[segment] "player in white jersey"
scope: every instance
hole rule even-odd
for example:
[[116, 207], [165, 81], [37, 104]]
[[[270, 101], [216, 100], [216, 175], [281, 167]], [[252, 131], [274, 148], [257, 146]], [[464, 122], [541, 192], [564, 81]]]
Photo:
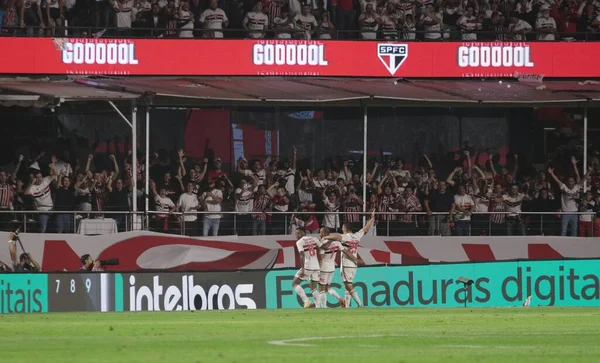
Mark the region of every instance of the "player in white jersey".
[[373, 210], [370, 220], [367, 223], [360, 231], [353, 233], [351, 225], [348, 223], [344, 223], [342, 227], [343, 235], [335, 234], [324, 237], [324, 239], [340, 241], [345, 249], [357, 260], [353, 260], [347, 257], [346, 254], [342, 254], [342, 258], [341, 277], [346, 289], [345, 294], [346, 306], [350, 306], [350, 301], [351, 297], [361, 308], [363, 305], [354, 289], [353, 283], [357, 267], [363, 264], [362, 260], [358, 256], [358, 249], [360, 241], [366, 232], [373, 226], [375, 219], [375, 211]]
[[[321, 244], [318, 238], [310, 236], [306, 236], [306, 231], [303, 227], [296, 228], [296, 237], [298, 240], [295, 244], [300, 255], [301, 267], [299, 271], [295, 275], [292, 284], [295, 291], [302, 300], [304, 304], [304, 308], [309, 308], [314, 306], [319, 307], [319, 303], [320, 299], [317, 287], [319, 280], [320, 265], [319, 264], [319, 249]], [[310, 279], [310, 286], [314, 300], [314, 303], [309, 300], [300, 284], [302, 281]]]
[[321, 241], [320, 256], [321, 254], [320, 265], [320, 279], [319, 283], [320, 291], [320, 307], [325, 308], [327, 307], [327, 293], [328, 293], [340, 302], [342, 308], [346, 308], [346, 300], [340, 297], [336, 290], [330, 286], [335, 270], [335, 262], [337, 255], [340, 251], [352, 260], [358, 264], [362, 263], [358, 259], [351, 255], [343, 246], [341, 242], [337, 241], [330, 241], [323, 238], [329, 234], [329, 228], [323, 226], [320, 231]]

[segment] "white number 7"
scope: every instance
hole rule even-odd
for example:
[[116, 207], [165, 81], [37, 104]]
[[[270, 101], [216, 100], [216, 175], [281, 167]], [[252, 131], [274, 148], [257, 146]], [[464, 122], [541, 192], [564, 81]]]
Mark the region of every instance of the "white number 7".
[[57, 285], [56, 286], [56, 293], [59, 293], [60, 284], [60, 280], [55, 280]]

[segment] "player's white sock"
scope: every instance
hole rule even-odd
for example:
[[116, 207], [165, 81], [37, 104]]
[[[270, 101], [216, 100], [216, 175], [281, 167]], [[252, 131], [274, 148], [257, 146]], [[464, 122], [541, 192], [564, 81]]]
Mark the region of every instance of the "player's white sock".
[[314, 300], [315, 306], [316, 308], [320, 308], [321, 307], [320, 300], [320, 294], [318, 290], [317, 289], [313, 289], [312, 291], [312, 295]]
[[304, 289], [299, 285], [295, 285], [294, 289], [298, 295], [302, 299], [303, 303], [305, 303], [309, 300], [305, 293]]
[[350, 293], [353, 299], [358, 305], [360, 307], [364, 306], [363, 305], [359, 298], [358, 294], [356, 292], [354, 288]]
[[320, 294], [320, 307], [323, 308], [327, 308], [327, 295], [325, 291], [321, 291]]
[[345, 292], [345, 296], [346, 306], [349, 307], [350, 307], [351, 300], [351, 296], [349, 292], [346, 289]]
[[329, 287], [327, 291], [327, 292], [337, 300], [341, 299], [340, 298], [340, 297], [336, 290], [330, 287]]

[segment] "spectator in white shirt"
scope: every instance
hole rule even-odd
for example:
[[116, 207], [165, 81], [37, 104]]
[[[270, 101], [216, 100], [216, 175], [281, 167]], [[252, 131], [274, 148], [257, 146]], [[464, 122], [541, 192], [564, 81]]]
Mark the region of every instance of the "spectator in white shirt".
[[200, 24], [204, 29], [209, 29], [204, 31], [204, 38], [223, 38], [223, 32], [213, 30], [221, 30], [227, 27], [229, 22], [226, 13], [222, 9], [218, 8], [218, 0], [210, 0], [210, 7], [204, 11], [201, 15], [199, 20]]
[[565, 236], [570, 225], [570, 236], [577, 236], [578, 219], [576, 214], [567, 214], [570, 212], [578, 212], [578, 203], [579, 195], [583, 183], [577, 168], [577, 160], [572, 156], [572, 163], [576, 177], [569, 177], [566, 184], [561, 182], [555, 174], [553, 168], [548, 169], [549, 174], [556, 182], [559, 186], [561, 191], [561, 212], [563, 213], [561, 216], [561, 236]]
[[278, 177], [273, 179], [275, 180], [285, 179], [285, 186], [287, 193], [291, 196], [295, 194], [295, 179], [297, 160], [297, 149], [293, 146], [293, 155], [292, 164], [290, 167], [289, 161], [285, 160], [278, 165], [277, 176]]
[[235, 191], [236, 230], [238, 235], [250, 235], [252, 225], [251, 214], [253, 207], [254, 190], [258, 187], [258, 181], [255, 177], [254, 181], [254, 185], [249, 183], [244, 179], [242, 179], [239, 186]]
[[416, 38], [416, 24], [413, 16], [412, 13], [409, 13], [405, 15], [405, 20], [402, 26], [402, 36], [404, 40], [415, 40]]
[[209, 191], [203, 193], [202, 198], [204, 206], [204, 210], [208, 212], [215, 212], [204, 215], [203, 224], [203, 236], [208, 236], [212, 229], [212, 236], [218, 236], [220, 221], [222, 215], [220, 214], [221, 210], [221, 205], [223, 201], [223, 194], [221, 190], [216, 187], [220, 182], [213, 182], [209, 186]]
[[512, 12], [510, 19], [510, 24], [508, 28], [508, 33], [512, 36], [512, 40], [519, 41], [526, 40], [526, 34], [532, 30], [532, 26], [525, 21], [519, 18], [519, 14]]
[[257, 179], [257, 184], [255, 187], [254, 192], [258, 192], [258, 185], [266, 185], [267, 176], [267, 172], [265, 168], [261, 164], [260, 160], [254, 160], [252, 166], [252, 170], [248, 169], [248, 162], [244, 157], [239, 161], [238, 172], [247, 177], [252, 177]]
[[375, 40], [377, 37], [377, 32], [379, 28], [379, 24], [381, 23], [381, 19], [379, 15], [374, 12], [373, 1], [367, 3], [364, 13], [361, 14], [359, 18], [359, 25], [361, 29], [361, 39]]
[[454, 217], [456, 234], [459, 236], [470, 236], [470, 225], [472, 212], [474, 208], [475, 203], [472, 197], [466, 193], [466, 188], [464, 185], [460, 185], [458, 189], [458, 194], [454, 196], [454, 200], [450, 212], [450, 218]]
[[189, 1], [181, 1], [177, 16], [178, 21], [177, 25], [180, 30], [179, 35], [180, 38], [193, 38], [194, 20], [194, 14], [190, 11], [189, 6]]
[[427, 41], [433, 41], [442, 39], [441, 28], [443, 16], [441, 12], [437, 11], [432, 3], [427, 3], [425, 12], [421, 16], [419, 22], [424, 28], [425, 33], [423, 38]]
[[343, 163], [343, 168], [340, 170], [339, 177], [337, 178], [342, 179], [346, 182], [351, 182], [352, 178], [352, 173], [349, 166], [349, 160], [345, 160]]
[[596, 205], [596, 202], [591, 191], [587, 191], [585, 194], [585, 198], [583, 198], [580, 204], [579, 212], [585, 212], [590, 214], [585, 214], [579, 215], [579, 228], [578, 226], [579, 237], [593, 237], [593, 212]]
[[[490, 199], [492, 194], [492, 190], [489, 190], [485, 179], [477, 181], [477, 186], [472, 196], [475, 203], [474, 212], [479, 213], [487, 213], [490, 209]], [[472, 223], [471, 236], [476, 236], [489, 235], [489, 215], [485, 214], [474, 214], [472, 217]]]
[[411, 175], [410, 171], [403, 168], [405, 163], [403, 159], [402, 158], [398, 158], [397, 160], [391, 162], [390, 167], [394, 169], [390, 170], [390, 175], [394, 177], [400, 177], [404, 179], [406, 178], [410, 179]]
[[181, 194], [178, 200], [177, 209], [181, 212], [191, 214], [184, 214], [183, 219], [185, 231], [185, 234], [189, 236], [197, 236], [197, 215], [196, 213], [199, 207], [199, 203], [198, 198], [196, 194], [194, 194], [194, 189], [195, 185], [191, 182], [186, 184], [186, 193]]
[[542, 6], [540, 10], [541, 10], [541, 16], [537, 18], [536, 24], [536, 29], [538, 33], [538, 40], [543, 41], [554, 41], [557, 30], [557, 26], [554, 18], [550, 17], [550, 8], [547, 6]]
[[[430, 0], [422, 0], [418, 1], [408, 0], [391, 0], [387, 2], [393, 4], [399, 21], [406, 18], [406, 15], [411, 14], [414, 16], [419, 12], [419, 14], [425, 10], [425, 8], [422, 4]], [[375, 9], [379, 8], [381, 9], [385, 6], [385, 2], [381, 2], [377, 5], [375, 5]]]
[[329, 12], [323, 12], [322, 16], [322, 20], [320, 21], [318, 26], [316, 38], [319, 39], [332, 39], [332, 35], [335, 30], [335, 27], [332, 21], [331, 21]]
[[462, 32], [462, 41], [477, 41], [477, 35], [475, 31], [481, 28], [481, 24], [478, 19], [474, 14], [474, 7], [470, 5], [466, 7], [464, 15], [460, 17], [457, 23]]
[[[35, 172], [32, 182], [26, 189], [24, 195], [30, 195], [33, 199], [34, 209], [37, 211], [50, 211], [54, 208], [51, 192], [50, 185], [56, 178], [55, 164], [57, 160], [53, 155], [50, 167], [50, 175], [46, 177], [43, 177], [41, 171]], [[48, 214], [38, 214], [39, 233], [45, 233], [47, 228], [50, 215]]]
[[117, 0], [114, 4], [114, 9], [116, 12], [117, 27], [121, 29], [126, 31], [131, 28], [133, 15], [132, 16], [132, 11], [134, 4], [133, 0]]
[[384, 12], [381, 17], [382, 21], [381, 27], [383, 36], [385, 40], [396, 40], [398, 37], [397, 25], [398, 23], [398, 18], [395, 5], [391, 2], [388, 2]]
[[289, 0], [288, 2], [289, 8], [289, 12], [292, 18], [301, 13], [302, 11], [302, 4], [301, 0]]
[[377, 1], [375, 0], [360, 0], [360, 10], [361, 14], [364, 14], [366, 12], [368, 4], [369, 5], [371, 5], [373, 9], [374, 10], [375, 10], [377, 5]]
[[316, 176], [317, 177], [313, 177], [312, 180], [313, 185], [317, 188], [319, 192], [331, 186], [335, 185], [334, 181], [330, 181], [325, 178], [325, 172], [323, 169], [319, 169]]
[[512, 237], [514, 230], [521, 235], [526, 235], [524, 220], [521, 215], [523, 209], [521, 209], [523, 200], [529, 200], [530, 198], [526, 195], [520, 193], [518, 185], [514, 184], [510, 186], [509, 193], [503, 195], [501, 200], [497, 200], [497, 202], [502, 203], [506, 206], [506, 212], [511, 213], [506, 216], [506, 221], [507, 235]]
[[63, 158], [59, 159], [55, 164], [55, 171], [57, 175], [63, 174], [65, 176], [69, 177], [73, 174], [73, 170], [70, 163], [64, 160], [70, 160], [70, 156], [68, 152], [65, 152]]
[[340, 221], [339, 214], [340, 202], [338, 198], [336, 193], [332, 191], [327, 192], [327, 190], [323, 190], [322, 195], [323, 200], [324, 204], [325, 212], [329, 212], [324, 215], [322, 225], [329, 228], [333, 231], [337, 231], [340, 227]]
[[295, 36], [302, 39], [310, 40], [312, 36], [315, 32], [317, 28], [318, 24], [316, 18], [310, 13], [311, 5], [302, 5], [302, 14], [296, 14], [293, 20], [295, 27], [296, 31], [297, 31]]
[[244, 29], [248, 30], [248, 34], [249, 38], [265, 38], [265, 32], [268, 28], [269, 24], [269, 20], [266, 14], [262, 13], [262, 3], [258, 0], [254, 5], [253, 10], [247, 13], [242, 23]]
[[291, 18], [289, 14], [289, 7], [285, 6], [281, 8], [281, 14], [274, 17], [273, 23], [272, 27], [273, 27], [275, 34], [276, 39], [291, 39], [292, 37], [291, 33], [292, 33], [294, 29], [294, 25]]
[[156, 189], [156, 184], [152, 184], [152, 191], [154, 199], [156, 205], [155, 210], [162, 213], [155, 214], [154, 219], [159, 223], [157, 227], [164, 232], [169, 232], [169, 213], [175, 211], [176, 207], [171, 198], [167, 196], [167, 191], [166, 187], [162, 186], [157, 194]]
[[520, 2], [516, 5], [515, 10], [518, 13], [524, 15], [530, 14], [533, 10], [533, 0], [520, 0]]

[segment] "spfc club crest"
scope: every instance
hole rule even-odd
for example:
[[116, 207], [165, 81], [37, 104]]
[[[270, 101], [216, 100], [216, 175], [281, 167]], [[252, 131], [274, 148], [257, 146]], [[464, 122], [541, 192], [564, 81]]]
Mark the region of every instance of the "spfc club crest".
[[392, 77], [397, 71], [401, 66], [407, 58], [408, 54], [408, 44], [378, 44], [377, 53], [378, 57], [387, 69]]

